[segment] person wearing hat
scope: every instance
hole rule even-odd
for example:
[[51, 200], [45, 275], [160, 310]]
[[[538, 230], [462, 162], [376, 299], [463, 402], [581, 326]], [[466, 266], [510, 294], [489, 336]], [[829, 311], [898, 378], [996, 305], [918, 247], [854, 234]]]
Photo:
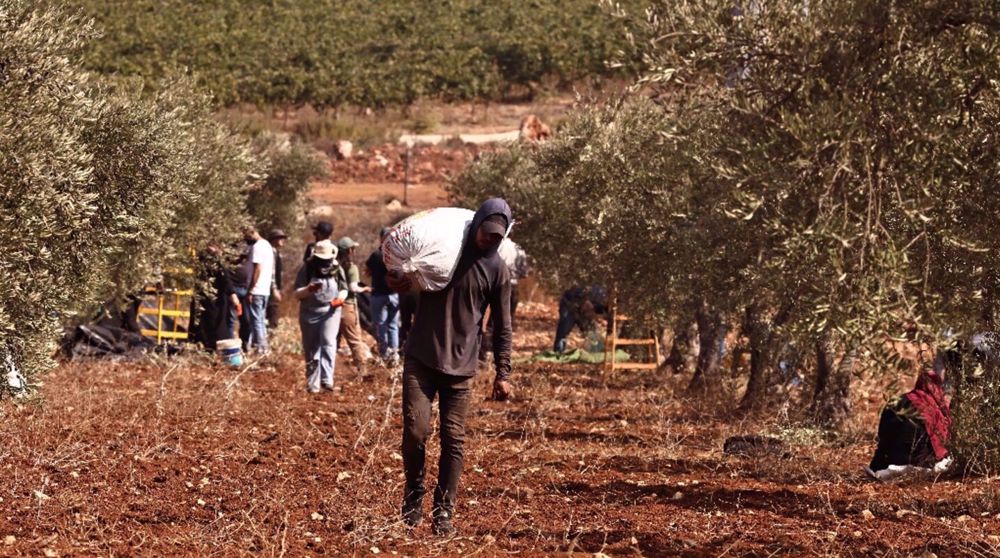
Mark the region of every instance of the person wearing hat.
[[[381, 246], [372, 253], [366, 263], [366, 270], [371, 279], [371, 300], [370, 309], [371, 319], [376, 331], [378, 344], [379, 356], [388, 367], [392, 368], [398, 366], [400, 296], [391, 289], [386, 282], [388, 271], [384, 262]], [[380, 243], [392, 228], [383, 227], [380, 232]]]
[[306, 367], [307, 391], [316, 394], [322, 389], [333, 390], [336, 356], [336, 341], [341, 319], [343, 305], [348, 293], [346, 278], [337, 258], [337, 247], [328, 239], [316, 242], [311, 257], [298, 271], [294, 286], [294, 296], [299, 302], [299, 321]]
[[329, 240], [332, 236], [334, 228], [332, 223], [327, 221], [318, 221], [313, 227], [314, 242], [307, 244], [303, 258], [304, 262], [308, 261], [314, 249], [316, 243], [323, 240]]
[[[433, 496], [432, 528], [437, 535], [452, 535], [455, 531], [452, 523], [464, 459], [465, 421], [472, 398], [472, 380], [478, 369], [477, 356], [484, 316], [488, 307], [492, 317], [494, 332], [492, 341], [496, 372], [493, 388], [493, 399], [505, 400], [513, 393], [510, 381], [512, 334], [510, 315], [511, 286], [509, 270], [497, 252], [512, 223], [512, 212], [504, 199], [494, 198], [484, 202], [475, 215], [451, 280], [443, 290], [420, 292], [413, 326], [407, 339], [403, 372], [402, 403], [403, 425], [402, 450], [405, 477], [405, 489], [401, 511], [403, 521], [410, 527], [416, 526], [422, 518], [422, 500], [424, 495], [426, 441], [432, 430], [432, 400], [439, 397], [441, 451], [437, 483]], [[392, 289], [404, 292], [410, 289], [410, 280], [404, 274], [390, 274], [387, 280]]]
[[364, 373], [365, 364], [371, 357], [370, 349], [365, 342], [358, 312], [358, 295], [362, 293], [371, 293], [370, 287], [360, 285], [360, 270], [353, 260], [355, 251], [359, 244], [349, 237], [345, 236], [337, 241], [339, 265], [344, 270], [348, 286], [348, 293], [343, 310], [341, 325], [341, 335], [351, 351], [354, 362], [360, 373]]
[[282, 229], [273, 229], [268, 235], [267, 239], [272, 246], [274, 257], [274, 271], [272, 279], [271, 295], [268, 301], [267, 311], [266, 315], [268, 328], [277, 328], [279, 319], [279, 305], [282, 299], [283, 279], [283, 268], [280, 250], [285, 244], [287, 236]]

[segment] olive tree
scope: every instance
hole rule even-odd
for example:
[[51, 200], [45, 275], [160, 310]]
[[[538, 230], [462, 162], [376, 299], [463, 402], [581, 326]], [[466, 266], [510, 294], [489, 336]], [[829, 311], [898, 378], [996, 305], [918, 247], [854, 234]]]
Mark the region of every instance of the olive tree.
[[252, 155], [249, 144], [213, 119], [205, 95], [195, 92], [184, 79], [165, 83], [154, 97], [146, 97], [138, 85], [96, 79], [79, 68], [76, 55], [94, 33], [86, 21], [21, 0], [0, 1], [0, 166], [0, 280], [5, 285], [0, 297], [0, 361], [31, 379], [48, 366], [64, 320], [102, 301], [136, 289], [154, 277], [154, 270], [190, 264], [193, 252], [208, 243], [235, 239], [244, 218], [245, 194], [258, 179], [262, 168]]

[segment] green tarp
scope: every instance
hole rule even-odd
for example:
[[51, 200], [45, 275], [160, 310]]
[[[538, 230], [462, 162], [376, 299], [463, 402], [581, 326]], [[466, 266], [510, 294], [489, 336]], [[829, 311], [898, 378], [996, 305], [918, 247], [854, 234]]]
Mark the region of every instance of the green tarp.
[[[521, 362], [546, 362], [572, 364], [576, 363], [591, 364], [600, 364], [604, 362], [605, 358], [605, 352], [591, 352], [581, 349], [575, 349], [562, 353], [557, 353], [553, 351], [546, 351], [526, 358], [518, 359]], [[630, 360], [629, 354], [622, 350], [618, 350], [616, 354], [616, 361], [621, 362]]]

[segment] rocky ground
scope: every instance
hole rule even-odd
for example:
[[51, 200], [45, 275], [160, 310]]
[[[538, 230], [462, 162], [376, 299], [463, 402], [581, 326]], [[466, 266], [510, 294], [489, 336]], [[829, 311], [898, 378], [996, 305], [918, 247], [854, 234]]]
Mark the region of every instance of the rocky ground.
[[[779, 416], [741, 417], [677, 394], [684, 380], [651, 372], [605, 375], [593, 365], [517, 364], [518, 397], [510, 403], [488, 402], [489, 374], [479, 375], [469, 426], [468, 454], [457, 518], [459, 537], [436, 539], [425, 525], [410, 533], [396, 519], [402, 484], [399, 374], [383, 369], [364, 375], [343, 360], [338, 368], [337, 393], [305, 394], [294, 326], [288, 321], [277, 336], [278, 355], [237, 369], [222, 367], [207, 356], [65, 363], [45, 379], [41, 401], [0, 408], [0, 556], [232, 555], [301, 556], [385, 555], [654, 556], [994, 556], [1000, 544], [996, 484], [988, 479], [921, 479], [889, 484], [870, 483], [859, 471], [869, 454], [875, 417], [868, 417], [868, 429], [832, 442]], [[554, 325], [552, 305], [528, 304], [515, 339], [519, 358], [545, 350]], [[788, 454], [743, 458], [722, 453], [723, 440], [730, 435], [764, 432], [783, 439]]]

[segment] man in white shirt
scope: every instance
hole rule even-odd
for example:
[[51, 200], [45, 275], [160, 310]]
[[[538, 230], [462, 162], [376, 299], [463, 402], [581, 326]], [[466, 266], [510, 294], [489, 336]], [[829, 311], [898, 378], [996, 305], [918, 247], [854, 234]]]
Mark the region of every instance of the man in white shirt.
[[255, 227], [247, 227], [244, 231], [245, 238], [250, 246], [250, 259], [253, 269], [248, 291], [251, 332], [249, 346], [255, 348], [259, 354], [267, 354], [269, 349], [266, 326], [266, 310], [271, 290], [275, 262], [273, 249], [270, 243], [261, 237]]

